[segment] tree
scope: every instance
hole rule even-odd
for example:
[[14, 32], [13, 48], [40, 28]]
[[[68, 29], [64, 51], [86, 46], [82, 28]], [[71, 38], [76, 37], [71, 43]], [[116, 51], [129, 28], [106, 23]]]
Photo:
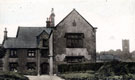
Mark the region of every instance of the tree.
[[4, 57], [6, 51], [4, 47], [0, 46], [0, 58]]

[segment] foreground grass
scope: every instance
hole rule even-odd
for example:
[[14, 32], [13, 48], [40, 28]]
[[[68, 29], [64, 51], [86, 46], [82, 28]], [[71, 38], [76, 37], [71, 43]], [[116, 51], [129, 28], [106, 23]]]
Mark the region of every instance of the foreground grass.
[[65, 79], [75, 79], [73, 78], [78, 79], [91, 79], [89, 80], [93, 79], [91, 80], [96, 79], [113, 79], [120, 80], [124, 79], [128, 80], [131, 79], [135, 79], [135, 74], [122, 75], [118, 75], [106, 76], [102, 76], [95, 74], [97, 73], [91, 73], [85, 72], [81, 73], [83, 72], [80, 72], [76, 73], [78, 72], [74, 72], [72, 73], [68, 73], [60, 74], [60, 78], [61, 77]]
[[94, 78], [95, 74], [94, 76], [94, 71], [89, 71], [85, 72], [72, 72], [60, 74], [60, 77], [67, 79], [78, 78], [82, 79], [85, 78]]
[[[61, 72], [60, 77], [67, 79], [76, 78], [82, 79], [84, 78], [94, 80], [95, 78], [100, 79], [109, 79], [107, 78], [112, 79], [124, 79], [128, 80], [131, 79], [135, 79], [135, 68], [134, 66], [135, 64], [131, 63], [126, 63], [117, 61], [114, 61], [105, 63], [100, 67], [98, 68], [100, 69], [93, 70], [91, 69], [92, 70], [89, 69], [89, 71], [87, 70], [84, 70], [83, 69], [83, 67], [86, 67], [84, 66], [80, 66], [82, 67], [78, 69], [81, 69], [80, 72], [79, 70], [78, 72], [73, 69], [75, 69], [77, 68], [72, 67], [74, 68], [72, 69], [68, 72], [62, 73]], [[89, 67], [91, 66], [87, 66], [87, 69], [88, 69], [88, 67], [91, 68]], [[75, 72], [70, 71], [72, 70]], [[77, 65], [76, 67], [78, 67]], [[67, 68], [69, 68], [68, 66]], [[83, 70], [83, 71], [81, 71], [82, 70]]]

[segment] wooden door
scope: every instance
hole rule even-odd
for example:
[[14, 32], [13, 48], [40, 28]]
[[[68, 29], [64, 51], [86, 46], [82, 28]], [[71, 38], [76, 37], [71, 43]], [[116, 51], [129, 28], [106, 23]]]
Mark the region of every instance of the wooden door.
[[49, 74], [49, 64], [47, 63], [42, 63], [41, 66], [41, 74]]

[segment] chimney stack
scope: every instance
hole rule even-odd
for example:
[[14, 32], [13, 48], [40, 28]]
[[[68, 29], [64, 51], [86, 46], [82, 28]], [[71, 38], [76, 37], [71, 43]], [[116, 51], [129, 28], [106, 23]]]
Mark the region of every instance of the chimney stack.
[[52, 7], [50, 18], [51, 23], [51, 27], [54, 27], [55, 25], [55, 18], [54, 9]]
[[47, 18], [46, 25], [46, 27], [51, 27], [51, 23], [49, 19], [50, 18]]
[[54, 9], [52, 7], [51, 13], [49, 19], [47, 19], [46, 23], [47, 27], [54, 27], [55, 25], [55, 18]]
[[7, 39], [7, 28], [5, 28], [4, 35], [4, 40]]

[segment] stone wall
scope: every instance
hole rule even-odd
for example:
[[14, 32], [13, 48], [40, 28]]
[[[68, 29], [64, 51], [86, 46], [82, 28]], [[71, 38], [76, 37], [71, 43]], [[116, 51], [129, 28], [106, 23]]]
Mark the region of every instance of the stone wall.
[[[75, 11], [73, 11], [61, 22], [56, 26], [56, 30], [54, 30], [54, 54], [56, 57], [61, 56], [59, 57], [60, 59], [58, 60], [63, 60], [64, 56], [65, 55], [67, 54], [66, 49], [66, 38], [64, 37], [65, 35], [65, 33], [83, 33], [84, 35], [83, 44], [83, 48], [86, 48], [86, 51], [88, 51], [88, 55], [87, 56], [92, 59], [89, 60], [93, 62], [94, 60], [95, 62], [96, 56], [96, 36], [94, 28], [83, 18], [74, 10]], [[74, 24], [76, 25], [73, 25]]]
[[[17, 51], [17, 56], [19, 57], [15, 58], [11, 58], [9, 57], [10, 51], [10, 49], [7, 49], [6, 52], [5, 57], [3, 59], [3, 66], [4, 70], [3, 68], [4, 71], [9, 71], [9, 63], [12, 62], [17, 62], [19, 66], [18, 67], [18, 72], [23, 73], [25, 73], [27, 70], [27, 65], [26, 67], [27, 62], [35, 62], [37, 66], [37, 49], [36, 52], [36, 57], [32, 58], [28, 58], [27, 55], [27, 50], [29, 49], [19, 49], [15, 50]], [[36, 68], [37, 70], [37, 67]]]

